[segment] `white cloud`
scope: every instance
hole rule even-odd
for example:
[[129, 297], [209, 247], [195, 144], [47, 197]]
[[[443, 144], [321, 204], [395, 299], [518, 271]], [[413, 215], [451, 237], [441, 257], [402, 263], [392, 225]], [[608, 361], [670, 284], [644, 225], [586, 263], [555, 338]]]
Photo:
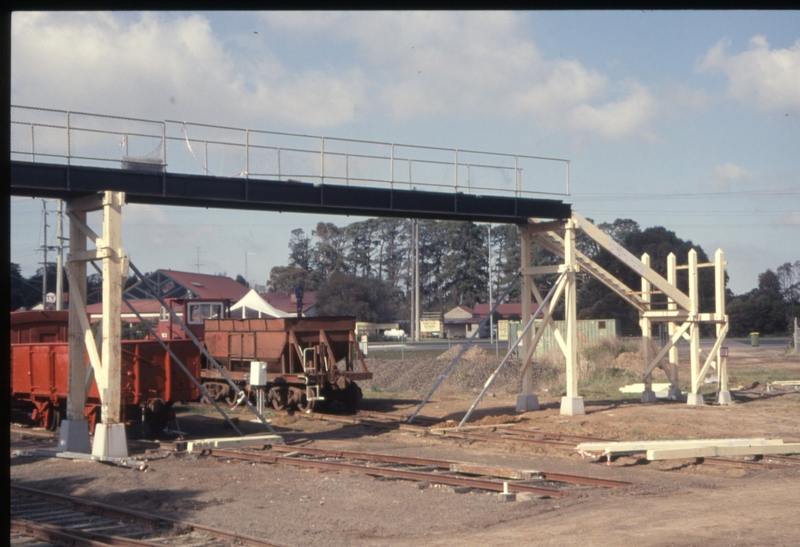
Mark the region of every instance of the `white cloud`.
[[[260, 14], [266, 28], [258, 36], [248, 30], [225, 38], [219, 36], [208, 19], [198, 14], [128, 13], [14, 13], [12, 19], [12, 95], [13, 103], [134, 116], [148, 116], [242, 125], [254, 120], [324, 128], [389, 112], [390, 118], [412, 120], [436, 117], [525, 119], [542, 128], [604, 138], [649, 134], [659, 111], [657, 100], [643, 84], [635, 81], [610, 82], [607, 76], [573, 59], [544, 59], [525, 26], [525, 15], [508, 12], [424, 12], [284, 12]], [[305, 67], [302, 59], [279, 55], [267, 46], [269, 33], [279, 33], [285, 42], [315, 48], [314, 67]]]
[[744, 183], [753, 179], [754, 174], [735, 164], [731, 163], [727, 163], [723, 165], [716, 165], [714, 168], [714, 174], [712, 182], [712, 189], [715, 191], [730, 191], [742, 188]]
[[257, 117], [312, 126], [332, 125], [350, 119], [354, 106], [364, 101], [362, 79], [356, 70], [340, 73], [292, 72], [278, 62], [269, 51], [252, 57], [237, 57], [225, 49], [206, 18], [199, 15], [170, 15], [145, 13], [135, 17], [104, 13], [17, 13], [12, 17], [12, 101], [21, 104], [139, 116], [145, 111], [168, 117], [177, 111], [186, 119], [205, 120], [212, 109], [221, 118], [240, 122]]
[[783, 109], [800, 110], [800, 38], [790, 48], [772, 49], [763, 35], [755, 35], [750, 41], [748, 50], [733, 56], [726, 51], [731, 41], [723, 39], [710, 49], [697, 65], [698, 72], [720, 72], [728, 78], [729, 92], [733, 97], [743, 101], [752, 102], [765, 109]]
[[[508, 12], [394, 12], [310, 15], [308, 27], [303, 25], [304, 16], [295, 14], [266, 14], [265, 21], [276, 29], [287, 29], [311, 36], [323, 32], [332, 40], [355, 42], [358, 56], [367, 64], [378, 103], [388, 109], [396, 119], [413, 119], [432, 115], [525, 117], [542, 127], [610, 138], [647, 132], [658, 111], [656, 98], [641, 84], [630, 80], [611, 86], [606, 76], [572, 59], [545, 60], [524, 27], [522, 16]], [[622, 97], [609, 97], [609, 88], [620, 88]]]

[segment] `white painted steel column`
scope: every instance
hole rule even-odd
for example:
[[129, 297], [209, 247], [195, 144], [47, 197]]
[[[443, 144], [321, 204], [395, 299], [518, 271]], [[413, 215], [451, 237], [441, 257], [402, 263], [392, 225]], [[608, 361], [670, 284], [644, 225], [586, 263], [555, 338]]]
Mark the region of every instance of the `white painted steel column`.
[[121, 208], [124, 203], [124, 193], [105, 191], [103, 203], [103, 231], [102, 238], [107, 251], [103, 260], [102, 313], [102, 328], [101, 357], [103, 369], [103, 378], [96, 381], [102, 402], [102, 422], [96, 428], [92, 454], [99, 457], [128, 457], [125, 426], [121, 418], [121, 308], [123, 251], [121, 245]]
[[687, 404], [692, 405], [703, 405], [704, 401], [702, 396], [699, 392], [700, 383], [702, 379], [699, 376], [701, 368], [700, 357], [700, 337], [698, 315], [698, 308], [699, 288], [698, 281], [697, 252], [692, 248], [688, 254], [689, 295], [690, 303], [689, 317], [688, 321], [692, 321], [689, 332], [690, 338], [691, 380], [692, 386], [687, 398]]
[[[520, 231], [520, 245], [521, 290], [521, 325], [526, 325], [530, 322], [533, 286], [533, 275], [527, 271], [531, 264], [531, 233], [528, 227], [522, 227]], [[528, 355], [532, 342], [533, 328], [521, 339], [521, 349], [523, 357], [522, 370], [522, 393], [517, 397], [516, 412], [522, 412], [539, 409], [538, 397], [533, 392], [533, 385], [532, 354]]]
[[[725, 296], [724, 252], [719, 248], [715, 254], [715, 308], [716, 332], [718, 339], [722, 334], [724, 326], [729, 321], [726, 315]], [[724, 355], [722, 349], [718, 349], [717, 354], [718, 372], [718, 385], [719, 387], [717, 399], [718, 404], [732, 404], [731, 396], [728, 386], [727, 361], [727, 355]], [[727, 354], [727, 348], [724, 352]]]
[[578, 396], [578, 367], [577, 344], [577, 300], [576, 273], [579, 267], [576, 260], [575, 238], [576, 222], [572, 217], [566, 222], [565, 241], [565, 252], [564, 257], [566, 270], [565, 311], [566, 335], [566, 396], [562, 397], [560, 413], [564, 415], [580, 415], [585, 414], [583, 399]]
[[[652, 330], [652, 324], [650, 319], [646, 317], [640, 312], [640, 326], [642, 334], [641, 345], [641, 352], [643, 357], [644, 367], [645, 371], [650, 363]], [[655, 394], [652, 390], [652, 371], [643, 379], [644, 383], [644, 389], [642, 395], [642, 403], [655, 402], [656, 398]], [[652, 301], [651, 288], [651, 283], [643, 276], [641, 280], [642, 299], [646, 305], [647, 309], [650, 310]], [[641, 258], [643, 264], [649, 269], [651, 263], [649, 253], [644, 253]]]
[[[670, 387], [668, 395], [670, 399], [679, 400], [682, 395], [679, 385], [679, 356], [677, 344], [673, 344], [668, 353], [669, 357], [669, 367]], [[667, 279], [670, 284], [677, 287], [677, 263], [675, 253], [670, 253], [667, 258]], [[668, 324], [668, 332], [671, 340], [676, 332], [676, 322], [671, 320]], [[668, 297], [668, 311], [677, 311], [677, 304], [672, 298]]]
[[[88, 324], [85, 312], [87, 291], [86, 262], [82, 260], [72, 260], [72, 256], [86, 252], [86, 236], [79, 228], [75, 222], [69, 221], [70, 249], [66, 264], [69, 280], [68, 343], [67, 402], [67, 418], [62, 422], [59, 434], [58, 451], [78, 452], [87, 454], [91, 452], [91, 446], [88, 425], [84, 412], [88, 389], [87, 383], [86, 346], [83, 324]], [[71, 216], [86, 224], [86, 211], [75, 211]], [[83, 320], [78, 314], [83, 314]], [[67, 204], [69, 210], [71, 202]]]

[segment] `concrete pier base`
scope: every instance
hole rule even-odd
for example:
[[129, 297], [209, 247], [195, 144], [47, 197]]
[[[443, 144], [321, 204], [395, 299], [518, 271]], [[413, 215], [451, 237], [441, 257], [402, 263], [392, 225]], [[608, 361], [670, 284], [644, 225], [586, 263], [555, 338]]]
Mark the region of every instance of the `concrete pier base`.
[[581, 415], [585, 414], [584, 403], [582, 397], [570, 397], [564, 396], [561, 400], [560, 415]]
[[539, 407], [538, 396], [533, 394], [527, 395], [521, 394], [517, 396], [516, 408], [516, 412], [520, 413], [528, 411], [539, 410], [540, 406]]
[[90, 454], [92, 450], [87, 420], [62, 420], [60, 428], [57, 452], [72, 452]]
[[643, 394], [642, 395], [641, 402], [646, 403], [656, 402], [657, 398], [655, 392], [651, 390], [646, 390], [641, 393]]
[[92, 455], [101, 458], [127, 458], [128, 456], [126, 433], [124, 424], [97, 424], [95, 430], [94, 443], [92, 449]]
[[706, 404], [702, 395], [698, 393], [687, 393], [687, 404], [693, 406], [701, 406]]
[[717, 403], [721, 405], [727, 405], [732, 404], [732, 400], [730, 391], [719, 391], [717, 399]]
[[675, 387], [671, 387], [668, 392], [668, 399], [672, 400], [681, 401], [685, 399], [685, 397], [679, 388]]

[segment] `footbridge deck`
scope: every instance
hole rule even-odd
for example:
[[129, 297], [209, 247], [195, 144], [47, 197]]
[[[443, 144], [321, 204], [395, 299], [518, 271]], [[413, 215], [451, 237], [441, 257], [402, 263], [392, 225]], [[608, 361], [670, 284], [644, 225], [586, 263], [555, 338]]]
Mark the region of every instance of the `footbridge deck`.
[[572, 208], [560, 199], [536, 197], [541, 195], [568, 196], [568, 160], [428, 147], [240, 129], [172, 121], [154, 121], [17, 106], [12, 106], [10, 189], [12, 195], [69, 199], [102, 191], [123, 191], [128, 203], [291, 212], [524, 224], [531, 219], [568, 219]]

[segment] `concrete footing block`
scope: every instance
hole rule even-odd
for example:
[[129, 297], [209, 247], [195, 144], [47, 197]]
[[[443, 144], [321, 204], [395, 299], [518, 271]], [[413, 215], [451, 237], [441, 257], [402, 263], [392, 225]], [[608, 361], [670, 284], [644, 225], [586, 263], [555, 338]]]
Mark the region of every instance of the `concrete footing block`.
[[727, 405], [732, 404], [732, 400], [730, 391], [719, 391], [717, 399], [717, 403], [721, 405]]
[[89, 432], [88, 420], [62, 420], [60, 428], [57, 452], [70, 452], [90, 454], [92, 449]]
[[517, 396], [516, 409], [516, 413], [522, 413], [528, 411], [539, 410], [540, 407], [537, 395], [531, 394], [529, 395], [521, 394]]
[[584, 415], [585, 413], [583, 398], [581, 397], [570, 397], [564, 396], [561, 400], [560, 415]]
[[654, 391], [650, 390], [646, 390], [642, 392], [641, 402], [644, 403], [649, 403], [656, 402], [657, 400], [656, 394]]
[[94, 442], [92, 448], [92, 455], [101, 458], [128, 458], [127, 442], [125, 429], [125, 425], [121, 423], [114, 424], [97, 424], [95, 431]]
[[498, 495], [498, 499], [502, 502], [511, 502], [516, 501], [517, 494], [515, 493], [499, 493]]
[[681, 392], [680, 388], [674, 387], [676, 388], [670, 388], [667, 395], [668, 399], [678, 401], [684, 401], [687, 397]]
[[696, 393], [687, 393], [687, 405], [694, 406], [699, 406], [706, 405], [702, 394]]

